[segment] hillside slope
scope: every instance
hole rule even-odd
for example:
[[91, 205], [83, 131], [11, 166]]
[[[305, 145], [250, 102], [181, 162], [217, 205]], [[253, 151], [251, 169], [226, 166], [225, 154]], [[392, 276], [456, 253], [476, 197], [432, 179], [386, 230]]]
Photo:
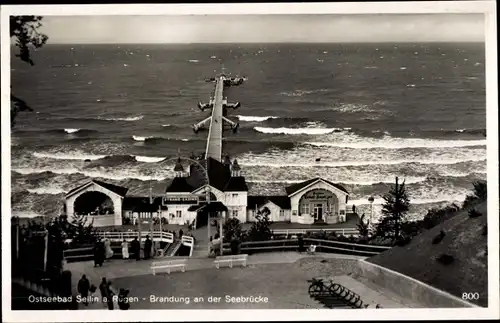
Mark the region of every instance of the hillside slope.
[[[456, 215], [433, 228], [422, 233], [414, 238], [408, 245], [401, 247], [396, 247], [368, 259], [368, 261], [404, 274], [461, 298], [463, 293], [479, 293], [479, 299], [472, 302], [480, 306], [488, 306], [487, 256], [485, 252], [487, 244], [487, 236], [482, 233], [487, 222], [487, 202], [481, 202], [474, 208], [483, 215], [476, 218], [469, 218], [467, 210], [458, 211]], [[446, 266], [435, 259], [442, 254], [453, 255], [454, 261]], [[439, 244], [432, 244], [433, 239], [439, 234], [441, 230], [445, 231], [445, 236]]]

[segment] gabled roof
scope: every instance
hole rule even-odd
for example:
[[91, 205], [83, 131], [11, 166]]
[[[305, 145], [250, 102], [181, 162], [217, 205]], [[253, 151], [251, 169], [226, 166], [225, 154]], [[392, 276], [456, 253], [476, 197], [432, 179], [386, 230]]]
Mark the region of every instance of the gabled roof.
[[76, 192], [85, 187], [93, 183], [94, 184], [98, 185], [108, 190], [113, 192], [122, 197], [124, 197], [128, 191], [128, 188], [115, 185], [96, 180], [92, 180], [71, 190], [66, 194], [66, 197], [72, 195]]
[[248, 196], [247, 204], [247, 208], [249, 209], [253, 209], [258, 208], [264, 205], [269, 202], [271, 202], [275, 204], [282, 209], [291, 209], [291, 205], [290, 198], [287, 196]]
[[241, 176], [237, 177], [231, 177], [225, 187], [224, 191], [232, 192], [230, 191], [237, 192], [244, 192], [248, 191], [248, 186], [247, 186], [245, 178]]
[[289, 186], [285, 188], [286, 191], [289, 196], [302, 189], [308, 186], [317, 181], [321, 180], [338, 189], [346, 193], [346, 194], [350, 194], [349, 193], [343, 186], [323, 179], [318, 177], [311, 179], [303, 182], [294, 184]]
[[103, 187], [123, 197], [125, 196], [128, 190], [128, 188], [115, 185], [111, 184], [96, 180], [93, 180], [94, 183]]
[[190, 185], [185, 177], [175, 177], [167, 187], [165, 192], [190, 192], [194, 190], [193, 186]]

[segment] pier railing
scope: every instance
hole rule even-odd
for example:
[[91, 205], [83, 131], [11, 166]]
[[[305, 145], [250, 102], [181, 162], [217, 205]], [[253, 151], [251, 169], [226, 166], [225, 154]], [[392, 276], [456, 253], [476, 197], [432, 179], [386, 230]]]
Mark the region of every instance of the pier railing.
[[[391, 249], [391, 247], [363, 244], [351, 243], [319, 239], [305, 238], [303, 240], [303, 247], [306, 248], [312, 244], [316, 245], [316, 252], [332, 253], [368, 257], [376, 255], [384, 251]], [[298, 239], [284, 239], [280, 240], [259, 241], [253, 242], [241, 242], [241, 252], [249, 254], [267, 252], [292, 251], [298, 250], [299, 246]], [[224, 254], [230, 254], [231, 252], [229, 243], [224, 243]]]

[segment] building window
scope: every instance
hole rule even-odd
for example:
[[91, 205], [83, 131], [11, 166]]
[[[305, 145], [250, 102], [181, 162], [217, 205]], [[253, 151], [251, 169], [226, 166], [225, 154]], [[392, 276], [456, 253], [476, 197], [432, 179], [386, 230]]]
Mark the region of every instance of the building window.
[[284, 210], [282, 209], [280, 209], [279, 214], [280, 217], [284, 217]]
[[300, 215], [305, 214], [310, 214], [310, 207], [309, 203], [305, 203], [301, 205]]
[[176, 213], [176, 215], [179, 219], [182, 215], [182, 211], [181, 210], [177, 210]]
[[237, 193], [233, 193], [232, 196], [232, 198], [237, 198], [238, 196], [238, 194]]
[[238, 217], [238, 210], [232, 210], [232, 216], [236, 218]]

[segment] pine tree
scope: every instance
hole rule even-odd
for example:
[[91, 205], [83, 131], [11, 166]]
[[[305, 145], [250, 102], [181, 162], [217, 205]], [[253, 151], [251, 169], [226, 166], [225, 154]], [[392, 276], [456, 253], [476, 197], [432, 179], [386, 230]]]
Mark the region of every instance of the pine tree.
[[377, 235], [387, 237], [392, 237], [395, 242], [400, 238], [400, 232], [401, 224], [404, 220], [405, 216], [409, 209], [410, 201], [405, 188], [405, 181], [401, 184], [398, 183], [398, 177], [396, 177], [396, 183], [384, 197], [385, 202], [382, 209], [382, 217], [377, 226]]

